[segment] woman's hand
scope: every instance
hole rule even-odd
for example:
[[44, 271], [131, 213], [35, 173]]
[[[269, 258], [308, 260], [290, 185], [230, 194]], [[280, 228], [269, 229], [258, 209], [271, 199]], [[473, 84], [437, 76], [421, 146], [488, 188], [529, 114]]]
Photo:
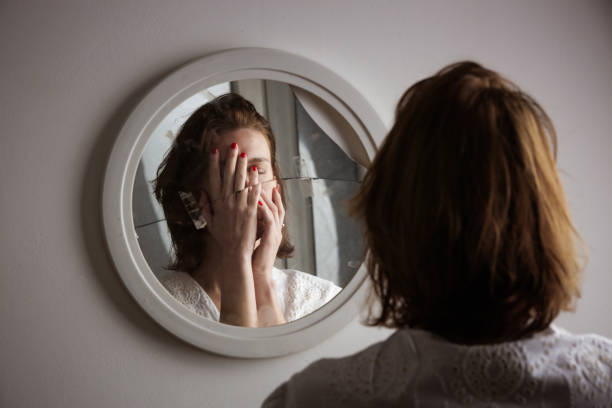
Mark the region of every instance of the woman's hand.
[[[256, 166], [247, 171], [247, 154], [238, 154], [238, 146], [233, 144], [227, 156], [222, 177], [220, 171], [218, 152], [213, 150], [210, 163], [207, 190], [203, 192], [200, 202], [203, 208], [203, 214], [207, 222], [208, 231], [219, 248], [218, 255], [220, 259], [219, 265], [223, 277], [221, 287], [221, 322], [243, 326], [266, 326], [285, 323], [285, 319], [281, 311], [271, 274], [272, 269], [282, 238], [282, 224], [285, 213], [278, 190], [274, 189], [272, 201], [262, 193]], [[255, 248], [259, 217], [263, 232], [259, 246]]]
[[221, 177], [218, 149], [213, 149], [210, 160], [206, 190], [202, 192], [200, 203], [203, 209], [203, 215], [207, 222], [208, 231], [223, 253], [243, 259], [250, 259], [254, 249], [257, 227], [257, 204], [259, 200], [261, 186], [257, 184], [252, 184], [246, 189], [247, 169], [247, 158], [245, 153], [238, 155], [238, 146], [234, 143], [229, 151], [224, 166], [223, 177]]
[[261, 227], [263, 230], [259, 245], [254, 251], [252, 265], [254, 274], [256, 279], [266, 279], [271, 278], [271, 273], [282, 239], [282, 231], [285, 214], [285, 210], [280, 196], [278, 183], [273, 189], [271, 199], [264, 194], [260, 194], [260, 199], [258, 205], [258, 217], [261, 221]]
[[252, 264], [259, 325], [266, 326], [282, 324], [286, 322], [278, 301], [276, 289], [272, 276], [272, 270], [282, 238], [282, 231], [285, 212], [277, 185], [273, 190], [271, 199], [264, 194], [260, 195], [258, 211], [263, 231], [260, 241], [253, 254]]
[[227, 155], [222, 178], [220, 170], [219, 153], [217, 149], [212, 150], [210, 161], [207, 184], [207, 191], [203, 192], [200, 201], [207, 224], [207, 230], [218, 250], [214, 255], [219, 257], [217, 264], [221, 278], [220, 287], [221, 291], [220, 322], [241, 326], [254, 327], [258, 326], [258, 313], [254, 287], [251, 259], [255, 243], [257, 228], [257, 206], [261, 189], [261, 185], [251, 185], [246, 189], [246, 174], [247, 156], [243, 153], [239, 155], [237, 143], [233, 143]]

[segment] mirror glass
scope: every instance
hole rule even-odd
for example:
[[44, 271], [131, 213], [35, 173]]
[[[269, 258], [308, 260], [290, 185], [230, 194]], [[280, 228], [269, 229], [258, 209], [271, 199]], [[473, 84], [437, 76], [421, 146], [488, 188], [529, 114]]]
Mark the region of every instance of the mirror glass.
[[342, 133], [350, 130], [350, 126], [344, 126], [339, 115], [323, 102], [305, 91], [282, 82], [259, 79], [248, 79], [218, 84], [203, 90], [186, 99], [164, 117], [150, 136], [139, 163], [134, 183], [132, 207], [133, 219], [140, 248], [152, 271], [175, 298], [193, 312], [219, 321], [219, 312], [212, 298], [189, 273], [173, 271], [167, 268], [174, 258], [173, 243], [162, 207], [153, 194], [155, 177], [165, 156], [175, 146], [174, 142], [186, 120], [201, 106], [228, 92], [236, 93], [248, 100], [269, 122], [276, 141], [276, 156], [284, 186], [286, 206], [285, 224], [289, 241], [294, 247], [293, 255], [286, 259], [277, 258], [275, 262], [275, 280], [279, 303], [286, 322], [301, 318], [330, 300], [348, 283], [362, 263], [363, 253], [360, 225], [348, 216], [348, 201], [356, 192], [365, 170], [350, 156], [355, 156], [343, 141], [348, 139]]

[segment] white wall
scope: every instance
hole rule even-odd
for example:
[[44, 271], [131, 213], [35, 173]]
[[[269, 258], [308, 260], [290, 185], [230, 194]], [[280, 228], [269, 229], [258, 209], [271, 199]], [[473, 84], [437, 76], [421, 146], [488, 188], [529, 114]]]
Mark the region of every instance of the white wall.
[[396, 100], [408, 85], [456, 59], [472, 58], [501, 71], [536, 96], [555, 121], [560, 135], [560, 164], [576, 223], [591, 250], [591, 260], [585, 275], [583, 296], [575, 316], [560, 319], [565, 326], [579, 332], [592, 331], [611, 336], [612, 251], [608, 231], [612, 229], [612, 135], [612, 9], [610, 1], [421, 1], [217, 1], [105, 1], [40, 2], [12, 0], [0, 4], [1, 108], [0, 188], [2, 227], [0, 306], [0, 405], [8, 407], [76, 407], [255, 406], [280, 382], [318, 357], [344, 355], [386, 336], [386, 332], [363, 328], [355, 323], [312, 350], [290, 357], [259, 361], [225, 359], [197, 350], [167, 333], [142, 312], [123, 287], [105, 249], [99, 214], [100, 187], [104, 162], [123, 120], [148, 89], [173, 69], [197, 57], [226, 48], [250, 46], [277, 48], [311, 58], [340, 74], [361, 91], [389, 125]]

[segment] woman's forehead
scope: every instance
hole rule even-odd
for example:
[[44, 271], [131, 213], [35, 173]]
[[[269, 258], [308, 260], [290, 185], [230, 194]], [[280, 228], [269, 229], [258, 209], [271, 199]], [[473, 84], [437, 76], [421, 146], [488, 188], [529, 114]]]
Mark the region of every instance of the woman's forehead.
[[213, 140], [213, 144], [223, 152], [230, 148], [233, 143], [237, 143], [239, 151], [247, 153], [247, 155], [261, 157], [269, 159], [270, 157], [270, 151], [269, 144], [266, 137], [258, 130], [247, 128], [239, 128], [241, 129], [232, 130], [224, 132], [216, 136]]

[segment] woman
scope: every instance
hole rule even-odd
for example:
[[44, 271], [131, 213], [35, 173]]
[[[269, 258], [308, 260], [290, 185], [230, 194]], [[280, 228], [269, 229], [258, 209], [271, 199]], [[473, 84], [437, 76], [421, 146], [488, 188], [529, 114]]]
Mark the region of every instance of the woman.
[[[275, 257], [287, 258], [292, 254], [293, 246], [289, 243], [284, 222], [285, 208], [283, 189], [275, 154], [275, 139], [267, 120], [257, 113], [252, 104], [237, 94], [226, 94], [202, 106], [191, 115], [181, 129], [172, 147], [159, 167], [154, 194], [163, 207], [171, 236], [175, 257], [168, 269], [176, 271], [162, 282], [172, 295], [191, 310], [202, 316], [228, 324], [251, 327], [260, 327], [280, 324], [300, 318], [323, 305], [339, 292], [340, 288], [326, 280], [294, 270], [281, 270], [274, 268]], [[206, 222], [205, 228], [199, 228], [198, 213], [194, 224], [190, 218], [190, 203], [181, 200], [197, 200], [197, 209]]]
[[342, 407], [383, 406], [567, 406], [584, 407], [609, 406], [612, 401], [612, 341], [596, 335], [574, 335], [550, 324], [561, 310], [570, 310], [579, 293], [580, 268], [576, 248], [579, 238], [572, 224], [555, 164], [556, 136], [548, 116], [534, 100], [498, 74], [470, 61], [452, 65], [408, 88], [397, 106], [395, 123], [377, 155], [354, 202], [354, 212], [364, 222], [369, 250], [368, 269], [380, 306], [369, 323], [399, 329], [386, 340], [347, 358], [319, 360], [278, 388], [263, 405], [267, 407], [327, 406]]

